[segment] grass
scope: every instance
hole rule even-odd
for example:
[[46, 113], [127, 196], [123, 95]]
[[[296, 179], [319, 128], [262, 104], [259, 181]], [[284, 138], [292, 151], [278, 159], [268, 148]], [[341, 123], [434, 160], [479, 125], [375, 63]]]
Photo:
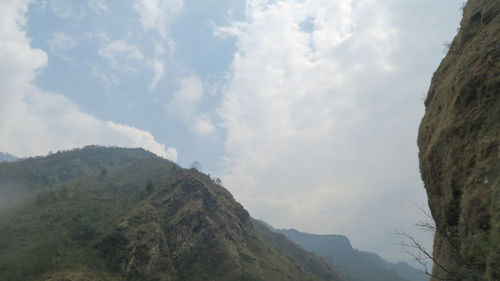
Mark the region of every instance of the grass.
[[[34, 159], [10, 165], [0, 166], [0, 178], [8, 175], [23, 176], [24, 167], [47, 165], [42, 171], [56, 171], [49, 174], [62, 173], [65, 162], [78, 156], [85, 161], [83, 168], [94, 172], [80, 173], [81, 167], [73, 168], [69, 173], [77, 176], [50, 186], [42, 186], [38, 175], [28, 188], [38, 190], [14, 208], [2, 213], [0, 217], [0, 280], [36, 280], [50, 273], [85, 269], [104, 276], [109, 272], [101, 255], [95, 247], [104, 237], [112, 232], [121, 219], [125, 216], [152, 192], [152, 185], [161, 178], [166, 176], [176, 168], [175, 164], [159, 158], [151, 157], [140, 150], [128, 152], [124, 156], [105, 153], [110, 159], [102, 156], [86, 157], [84, 152], [78, 150], [74, 152], [56, 154], [47, 158]], [[114, 162], [118, 165], [106, 168], [106, 172], [102, 172], [101, 166]], [[135, 158], [144, 158], [122, 164], [126, 159]]]
[[[98, 177], [90, 176], [85, 179], [42, 191], [32, 200], [24, 204], [15, 214], [11, 214], [0, 222], [0, 280], [34, 280], [44, 273], [72, 269], [77, 265], [81, 265], [98, 272], [107, 270], [103, 266], [104, 262], [93, 245], [111, 231], [119, 218], [134, 206], [144, 193], [143, 186], [126, 186], [122, 189], [117, 185], [109, 185]], [[74, 188], [80, 186], [78, 190]]]
[[[255, 233], [246, 211], [236, 203], [228, 191], [217, 185], [209, 177], [194, 170], [185, 170], [168, 161], [157, 158], [135, 160], [125, 164], [106, 168], [106, 172], [99, 170], [49, 186], [42, 187], [15, 210], [0, 215], [0, 280], [100, 280], [146, 280], [231, 280], [319, 280], [314, 274], [298, 269], [295, 259], [282, 253], [277, 246], [266, 243]], [[20, 167], [10, 167], [17, 171]], [[57, 157], [67, 158], [64, 154]]]

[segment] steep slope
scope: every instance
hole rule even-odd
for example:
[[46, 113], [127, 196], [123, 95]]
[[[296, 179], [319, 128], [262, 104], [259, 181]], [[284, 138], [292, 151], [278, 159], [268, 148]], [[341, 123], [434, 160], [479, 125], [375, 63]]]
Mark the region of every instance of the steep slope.
[[146, 157], [107, 167], [107, 172], [103, 173], [99, 170], [63, 182], [41, 192], [30, 202], [0, 217], [0, 280], [277, 280], [339, 280], [327, 266], [315, 272], [309, 271], [298, 259], [261, 237], [255, 228], [249, 215], [241, 205], [236, 202], [228, 191], [216, 184], [207, 176], [193, 169], [189, 170], [183, 169], [168, 161], [155, 157]]
[[446, 56], [435, 73], [425, 102], [426, 110], [420, 126], [418, 138], [420, 169], [428, 196], [430, 208], [437, 227], [435, 235], [433, 256], [436, 262], [433, 269], [434, 280], [445, 278], [452, 280], [500, 280], [500, 63], [500, 0], [469, 0], [464, 8], [460, 30], [453, 41]]
[[276, 229], [274, 230], [285, 235], [291, 240], [300, 245], [305, 249], [325, 258], [328, 261], [337, 269], [340, 277], [347, 281], [424, 281], [430, 279], [424, 273], [415, 269], [404, 263], [394, 264], [387, 262], [377, 255], [372, 253], [360, 251], [353, 249], [347, 237], [340, 235], [321, 235], [304, 233], [293, 229]]

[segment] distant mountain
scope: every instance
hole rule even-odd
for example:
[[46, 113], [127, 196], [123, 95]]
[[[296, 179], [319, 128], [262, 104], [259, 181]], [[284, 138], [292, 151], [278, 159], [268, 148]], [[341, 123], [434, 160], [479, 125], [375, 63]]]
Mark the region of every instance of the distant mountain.
[[373, 253], [360, 251], [353, 249], [348, 238], [341, 235], [320, 235], [303, 233], [293, 229], [272, 229], [275, 231], [283, 234], [294, 242], [300, 245], [306, 250], [314, 253], [328, 261], [338, 272], [339, 276], [346, 281], [428, 281], [429, 277], [422, 272], [414, 268], [403, 262], [395, 264], [390, 263], [384, 260], [379, 256]]
[[304, 250], [280, 234], [269, 231], [254, 223], [247, 212], [226, 189], [217, 184], [208, 176], [193, 169], [184, 169], [169, 161], [155, 156], [141, 149], [106, 148], [94, 146], [0, 165], [0, 193], [11, 190], [22, 190], [26, 194], [25, 201], [0, 213], [0, 280], [56, 280], [79, 281], [94, 280], [148, 280], [171, 281], [176, 280], [241, 281], [341, 281], [327, 263]]
[[0, 152], [0, 162], [12, 162], [18, 160], [18, 158], [8, 153]]
[[300, 266], [305, 268], [309, 272], [311, 272], [325, 280], [335, 279], [337, 271], [321, 258], [305, 250], [300, 246], [293, 242], [284, 235], [273, 231], [271, 227], [262, 221], [257, 220], [253, 220], [253, 223], [257, 232], [263, 240], [270, 244], [275, 246], [288, 255], [294, 257], [296, 263]]

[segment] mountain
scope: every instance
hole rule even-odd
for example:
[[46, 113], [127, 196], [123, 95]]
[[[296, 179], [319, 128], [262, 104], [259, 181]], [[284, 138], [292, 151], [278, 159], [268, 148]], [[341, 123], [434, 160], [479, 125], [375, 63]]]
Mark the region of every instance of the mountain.
[[23, 182], [23, 189], [34, 190], [41, 187], [49, 187], [76, 177], [99, 171], [104, 168], [120, 165], [134, 160], [158, 158], [153, 153], [140, 149], [131, 149], [115, 147], [87, 146], [83, 148], [66, 151], [60, 151], [44, 157], [33, 157], [22, 159], [15, 163], [0, 163], [0, 180], [4, 182], [7, 181]]
[[418, 139], [420, 170], [428, 197], [429, 207], [436, 224], [433, 253], [434, 264], [432, 280], [500, 280], [500, 62], [500, 0], [470, 0], [464, 7], [459, 31], [452, 43], [447, 54], [434, 74], [425, 102], [426, 110], [419, 129]]
[[195, 169], [184, 169], [171, 162], [140, 149], [92, 147], [58, 153], [45, 157], [32, 158], [0, 165], [0, 181], [9, 185], [0, 184], [0, 192], [6, 189], [21, 189], [26, 195], [23, 200], [0, 213], [0, 280], [183, 280], [259, 280], [336, 281], [340, 279], [325, 262], [302, 249], [284, 237], [277, 243], [262, 229], [254, 224], [248, 213], [232, 196], [228, 191]]
[[308, 234], [292, 229], [273, 229], [275, 231], [283, 234], [292, 241], [298, 244], [308, 251], [312, 252], [328, 261], [333, 267], [337, 269], [339, 276], [346, 281], [428, 281], [429, 277], [422, 272], [412, 267], [405, 263], [394, 264], [387, 262], [377, 255], [373, 253], [360, 251], [353, 249], [348, 238], [341, 235], [326, 235]]
[[72, 179], [94, 173], [104, 171], [108, 168], [123, 164], [132, 161], [142, 159], [152, 159], [157, 157], [155, 155], [142, 149], [129, 149], [114, 147], [86, 146], [85, 148], [59, 152], [43, 157], [32, 157], [24, 159], [20, 159], [15, 162], [6, 162], [0, 163], [0, 210], [4, 209], [16, 202], [24, 198], [28, 198], [40, 190], [58, 185]]
[[0, 163], [3, 162], [12, 162], [18, 160], [18, 158], [8, 153], [0, 152]]
[[328, 265], [329, 264], [319, 257], [305, 250], [300, 246], [293, 242], [284, 235], [276, 232], [264, 222], [257, 220], [253, 220], [254, 225], [258, 233], [263, 239], [265, 241], [275, 246], [285, 253], [295, 258], [298, 265], [305, 268], [308, 271], [326, 280], [334, 279], [337, 274], [336, 270]]

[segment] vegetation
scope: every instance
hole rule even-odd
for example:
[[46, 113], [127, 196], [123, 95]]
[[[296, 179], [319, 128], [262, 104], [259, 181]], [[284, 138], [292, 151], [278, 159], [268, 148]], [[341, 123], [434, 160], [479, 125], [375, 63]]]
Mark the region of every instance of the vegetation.
[[11, 180], [20, 180], [25, 183], [25, 187], [32, 191], [44, 187], [51, 187], [74, 178], [97, 172], [101, 172], [105, 176], [107, 167], [111, 167], [121, 165], [137, 159], [145, 159], [158, 158], [155, 155], [142, 149], [129, 149], [113, 147], [109, 148], [97, 146], [88, 146], [83, 148], [69, 151], [59, 151], [44, 157], [37, 157], [20, 160], [12, 163], [0, 163], [0, 178], [2, 181]]
[[[36, 158], [24, 160], [0, 166], [0, 173], [4, 178], [17, 179], [25, 183], [25, 189], [32, 191], [35, 195], [15, 209], [2, 213], [0, 221], [0, 280], [33, 280], [44, 274], [65, 270], [70, 270], [82, 267], [108, 277], [104, 260], [94, 245], [112, 231], [118, 220], [132, 209], [145, 196], [144, 186], [151, 182], [150, 178], [157, 178], [167, 175], [175, 164], [156, 157], [142, 150], [130, 150], [111, 148], [89, 147], [79, 150], [53, 154], [45, 158]], [[57, 179], [47, 184], [42, 178]], [[115, 165], [114, 169], [101, 168]], [[128, 163], [132, 158], [137, 161]], [[137, 173], [130, 173], [131, 169]]]
[[202, 166], [200, 162], [196, 160], [194, 161], [190, 164], [189, 168], [192, 169], [196, 170], [200, 172], [202, 171]]
[[[80, 150], [53, 154], [45, 158], [26, 159], [1, 168], [2, 173], [33, 194], [16, 208], [0, 213], [0, 280], [85, 280], [83, 276], [93, 276], [91, 280], [293, 280], [301, 281], [336, 280], [336, 275], [327, 268], [312, 272], [307, 268], [314, 268], [316, 261], [301, 266], [301, 260], [288, 254], [276, 244], [264, 241], [256, 231], [247, 212], [236, 202], [228, 191], [213, 182], [212, 178], [193, 169], [182, 169], [170, 161], [151, 156], [143, 151], [110, 148], [90, 147], [84, 151]], [[33, 174], [23, 172], [25, 167], [39, 167], [44, 173], [58, 177], [49, 185], [37, 180], [25, 180], [22, 175], [28, 176]], [[68, 177], [60, 177], [60, 172], [68, 161], [71, 168]], [[80, 159], [79, 164], [74, 164], [75, 154]]]

